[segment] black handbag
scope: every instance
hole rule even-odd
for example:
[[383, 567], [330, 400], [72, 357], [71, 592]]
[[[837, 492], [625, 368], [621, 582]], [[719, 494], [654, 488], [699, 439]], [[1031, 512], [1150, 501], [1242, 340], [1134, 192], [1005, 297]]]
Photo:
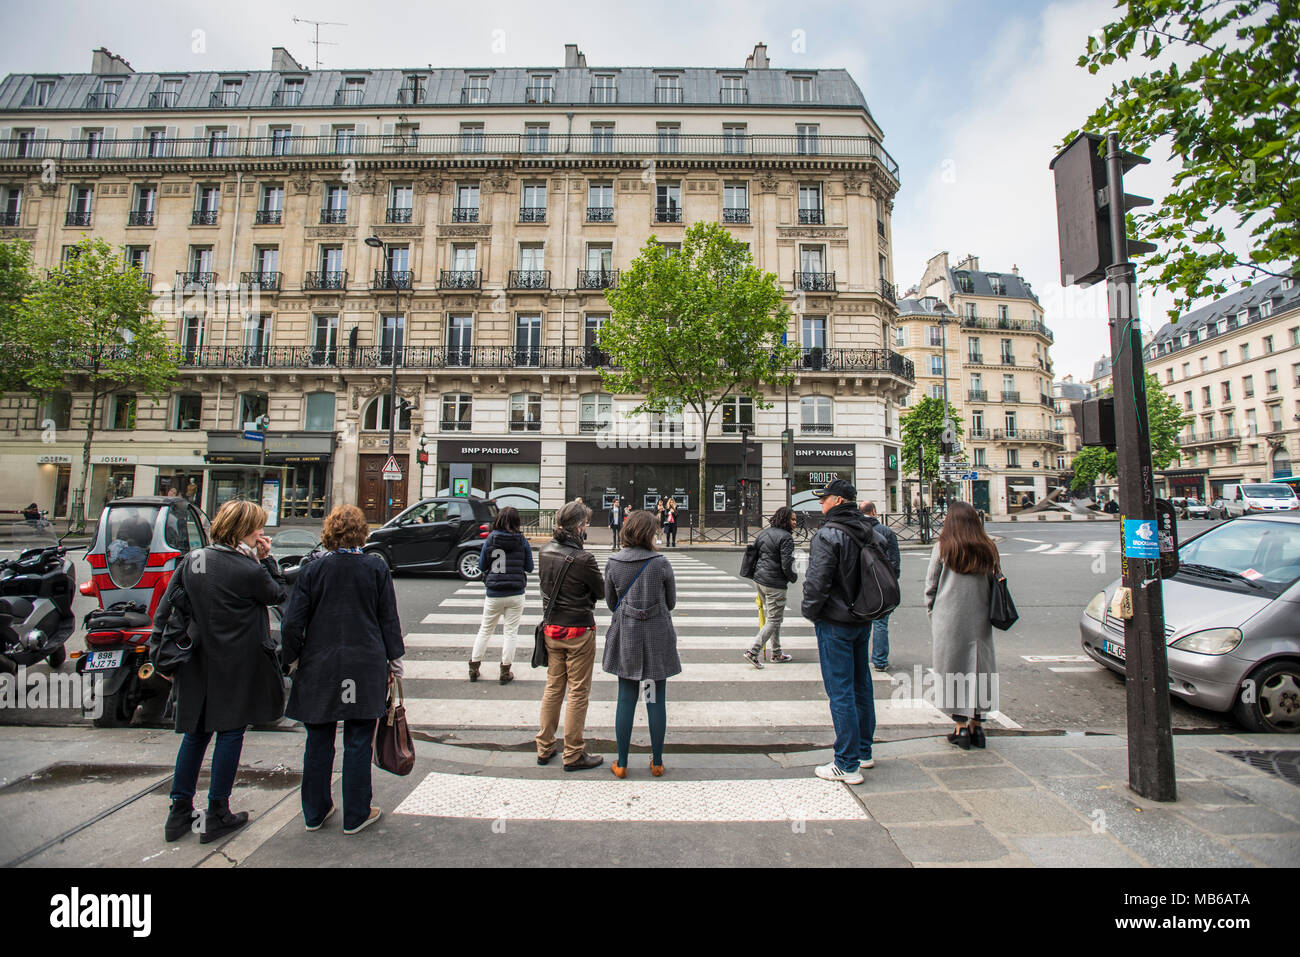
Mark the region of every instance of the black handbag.
[[1009, 630], [1018, 620], [1019, 616], [1011, 596], [1006, 577], [1001, 573], [1000, 567], [995, 570], [991, 584], [990, 601], [990, 622], [994, 627], [1004, 631]]
[[565, 561], [565, 565], [556, 583], [555, 589], [548, 604], [543, 594], [544, 612], [542, 620], [535, 628], [535, 641], [530, 663], [533, 668], [549, 667], [549, 658], [545, 640], [545, 631], [549, 618], [550, 612], [561, 589], [564, 580], [574, 560], [574, 556], [570, 555]]
[[192, 659], [194, 643], [188, 629], [192, 619], [192, 611], [184, 586], [184, 562], [180, 562], [174, 572], [166, 594], [169, 606], [169, 612], [164, 626], [159, 630], [155, 620], [155, 634], [151, 636], [151, 663], [158, 674], [170, 679], [175, 673]]

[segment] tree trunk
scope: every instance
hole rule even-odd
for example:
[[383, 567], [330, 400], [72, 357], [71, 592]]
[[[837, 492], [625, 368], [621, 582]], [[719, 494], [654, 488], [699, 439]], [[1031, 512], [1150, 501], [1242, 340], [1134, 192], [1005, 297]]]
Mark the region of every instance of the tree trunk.
[[698, 527], [700, 531], [700, 537], [702, 542], [706, 523], [706, 502], [705, 498], [706, 478], [706, 453], [707, 441], [703, 433], [700, 440], [700, 452], [698, 470], [698, 502], [699, 518]]
[[86, 436], [83, 445], [83, 466], [81, 480], [81, 496], [80, 513], [77, 517], [79, 530], [85, 527], [86, 511], [89, 490], [88, 485], [88, 479], [90, 467], [90, 452], [92, 444], [97, 414], [99, 394], [92, 389], [91, 406], [86, 428]]

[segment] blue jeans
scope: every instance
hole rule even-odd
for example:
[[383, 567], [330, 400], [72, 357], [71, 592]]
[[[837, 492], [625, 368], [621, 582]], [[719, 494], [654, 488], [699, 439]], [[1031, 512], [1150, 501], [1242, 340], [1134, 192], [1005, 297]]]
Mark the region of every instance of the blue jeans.
[[[352, 829], [365, 822], [371, 811], [371, 773], [372, 743], [377, 719], [343, 720], [343, 741], [344, 745], [342, 795], [344, 828]], [[335, 754], [336, 721], [318, 724], [305, 724], [307, 736], [301, 785], [301, 798], [305, 823], [310, 826], [318, 826], [332, 807], [331, 783]]]
[[861, 762], [871, 758], [876, 720], [871, 678], [868, 665], [869, 625], [853, 626], [823, 621], [814, 622], [823, 681], [828, 696], [835, 736], [834, 746], [835, 764], [845, 772], [856, 771]]
[[[229, 800], [241, 753], [245, 728], [217, 732], [216, 744], [213, 750], [208, 796], [210, 802]], [[192, 801], [195, 795], [201, 766], [213, 733], [185, 733], [178, 751], [170, 796], [173, 801]]]
[[889, 615], [871, 622], [871, 663], [883, 668], [889, 662]]

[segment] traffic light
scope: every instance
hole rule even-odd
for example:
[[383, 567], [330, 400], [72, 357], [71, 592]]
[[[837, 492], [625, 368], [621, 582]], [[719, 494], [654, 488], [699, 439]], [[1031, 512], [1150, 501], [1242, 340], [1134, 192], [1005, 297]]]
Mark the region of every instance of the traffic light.
[[1075, 404], [1071, 409], [1082, 446], [1099, 446], [1110, 451], [1116, 451], [1115, 411], [1113, 395], [1083, 400]]
[[[1106, 268], [1115, 262], [1109, 223], [1110, 201], [1105, 158], [1097, 151], [1104, 138], [1097, 134], [1082, 132], [1054, 158], [1050, 165], [1055, 175], [1055, 184], [1062, 285], [1091, 285], [1105, 278]], [[1144, 157], [1125, 151], [1120, 154], [1123, 172], [1150, 161]], [[1152, 244], [1129, 239], [1127, 244], [1129, 255], [1153, 252], [1157, 248]], [[1152, 204], [1149, 198], [1123, 194], [1123, 210]]]

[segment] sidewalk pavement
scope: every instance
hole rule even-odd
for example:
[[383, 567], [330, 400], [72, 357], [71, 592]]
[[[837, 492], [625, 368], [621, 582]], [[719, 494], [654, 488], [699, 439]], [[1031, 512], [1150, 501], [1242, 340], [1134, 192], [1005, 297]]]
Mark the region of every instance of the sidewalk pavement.
[[[537, 765], [523, 732], [508, 733], [513, 751], [457, 746], [455, 734], [417, 735], [417, 769], [406, 778], [374, 770], [374, 802], [386, 815], [363, 835], [343, 836], [337, 815], [321, 832], [304, 832], [297, 790], [304, 738], [299, 731], [249, 732], [231, 806], [251, 812], [251, 824], [222, 842], [201, 846], [193, 836], [166, 845], [161, 833], [178, 737], [159, 730], [0, 727], [0, 864], [31, 866], [550, 866], [628, 864], [635, 866], [848, 866], [1239, 867], [1300, 865], [1300, 763], [1286, 738], [1266, 735], [1176, 735], [1179, 799], [1170, 805], [1147, 801], [1128, 790], [1126, 740], [1103, 734], [990, 734], [988, 750], [960, 752], [940, 734], [876, 744], [876, 765], [859, 787], [814, 778], [812, 767], [829, 759], [829, 751], [682, 751], [670, 728], [665, 777], [649, 777], [643, 727], [637, 729], [628, 780], [615, 779], [606, 766], [575, 774]], [[600, 754], [609, 742], [591, 740], [588, 747]]]

